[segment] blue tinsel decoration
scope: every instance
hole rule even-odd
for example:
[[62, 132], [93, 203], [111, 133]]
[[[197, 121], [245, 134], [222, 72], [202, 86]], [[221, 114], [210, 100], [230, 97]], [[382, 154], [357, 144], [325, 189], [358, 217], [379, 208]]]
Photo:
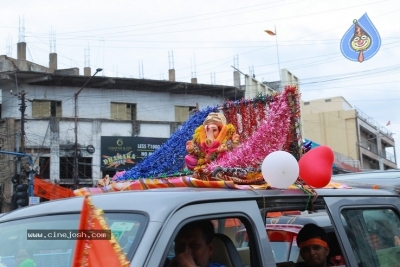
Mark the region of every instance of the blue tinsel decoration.
[[205, 119], [210, 112], [217, 112], [218, 106], [216, 107], [208, 107], [190, 116], [190, 118], [183, 124], [181, 128], [174, 133], [165, 143], [150, 156], [145, 159], [140, 163], [117, 178], [117, 181], [121, 181], [132, 180], [142, 178], [163, 177], [175, 174], [181, 172], [184, 164], [184, 158], [187, 153], [186, 150], [186, 142], [192, 139], [195, 129], [202, 124]]

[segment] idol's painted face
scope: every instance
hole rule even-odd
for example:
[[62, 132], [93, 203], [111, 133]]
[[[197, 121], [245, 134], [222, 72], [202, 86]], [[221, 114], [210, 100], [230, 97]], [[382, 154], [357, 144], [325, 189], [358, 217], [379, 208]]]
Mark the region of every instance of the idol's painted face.
[[361, 34], [363, 35], [358, 35], [354, 36], [351, 42], [351, 44], [352, 48], [356, 51], [363, 51], [367, 49], [370, 45], [371, 44], [371, 40], [370, 37], [365, 34]]
[[205, 128], [207, 139], [214, 140], [217, 138], [220, 132], [220, 131], [217, 125], [213, 124], [207, 124], [209, 125], [205, 125]]

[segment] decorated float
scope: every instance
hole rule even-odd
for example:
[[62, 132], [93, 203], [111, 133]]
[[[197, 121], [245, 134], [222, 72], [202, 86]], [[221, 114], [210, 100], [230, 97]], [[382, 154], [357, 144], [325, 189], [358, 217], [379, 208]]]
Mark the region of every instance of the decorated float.
[[[208, 107], [191, 115], [178, 131], [150, 156], [133, 168], [117, 173], [112, 177], [107, 176], [99, 180], [97, 187], [73, 190], [74, 196], [84, 196], [79, 229], [103, 230], [109, 228], [100, 210], [91, 203], [90, 195], [109, 192], [133, 190], [146, 190], [156, 188], [179, 187], [225, 188], [242, 190], [265, 189], [298, 189], [309, 195], [310, 202], [314, 201], [317, 195], [313, 188], [348, 188], [344, 185], [330, 182], [334, 157], [332, 150], [324, 145], [311, 149], [311, 142], [304, 143], [300, 132], [300, 94], [295, 86], [286, 86], [283, 92], [268, 96], [259, 96], [254, 99], [227, 102], [215, 107]], [[105, 261], [111, 266], [129, 266], [128, 261], [114, 235], [110, 240], [93, 241], [85, 239], [77, 241], [74, 258], [74, 266], [99, 265], [99, 259], [105, 260], [99, 256], [104, 251], [112, 251]], [[38, 181], [35, 185], [35, 192], [51, 199], [70, 196], [70, 191], [56, 185], [45, 184]]]
[[314, 187], [326, 187], [335, 188], [343, 186], [330, 183], [331, 171], [334, 158], [332, 150], [326, 146], [307, 152], [311, 147], [311, 143], [303, 143], [300, 127], [300, 95], [298, 89], [294, 86], [286, 86], [283, 91], [269, 96], [262, 95], [250, 100], [242, 100], [226, 102], [219, 106], [205, 108], [192, 114], [179, 130], [172, 135], [162, 146], [151, 155], [131, 169], [116, 173], [112, 178], [107, 176], [99, 180], [97, 188], [83, 188], [73, 191], [77, 196], [117, 191], [138, 190], [172, 187], [207, 187], [241, 189], [298, 188], [303, 190]]

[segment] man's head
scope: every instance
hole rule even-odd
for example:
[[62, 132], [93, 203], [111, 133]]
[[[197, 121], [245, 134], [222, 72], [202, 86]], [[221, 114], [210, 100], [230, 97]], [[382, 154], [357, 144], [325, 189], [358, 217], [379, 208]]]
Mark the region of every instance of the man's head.
[[212, 240], [215, 233], [214, 230], [214, 225], [208, 220], [204, 220], [202, 221], [196, 221], [188, 224], [183, 227], [179, 232], [175, 240], [175, 254], [185, 253], [190, 253], [193, 259], [197, 266], [204, 267], [208, 266], [210, 258], [212, 254], [214, 248]]
[[314, 224], [306, 224], [300, 231], [297, 237], [297, 244], [300, 249], [300, 253], [303, 259], [308, 266], [327, 266], [327, 257], [329, 254], [330, 250], [329, 250], [327, 237], [324, 229]]

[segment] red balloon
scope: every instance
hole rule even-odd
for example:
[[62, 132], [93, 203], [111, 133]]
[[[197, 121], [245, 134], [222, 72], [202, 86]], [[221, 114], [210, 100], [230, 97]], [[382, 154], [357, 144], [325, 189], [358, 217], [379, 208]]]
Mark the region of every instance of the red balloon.
[[317, 188], [321, 188], [326, 186], [330, 182], [332, 174], [332, 169], [334, 161], [334, 154], [331, 148], [324, 146], [319, 146], [312, 149], [306, 153], [300, 158], [299, 163], [299, 174], [300, 178], [304, 180], [304, 182], [310, 186]]

